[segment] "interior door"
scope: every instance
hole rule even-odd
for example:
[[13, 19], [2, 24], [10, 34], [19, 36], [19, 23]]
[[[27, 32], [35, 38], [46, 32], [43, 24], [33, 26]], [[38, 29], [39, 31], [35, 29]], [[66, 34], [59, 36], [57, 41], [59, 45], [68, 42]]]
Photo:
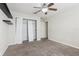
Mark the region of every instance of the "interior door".
[[28, 33], [29, 41], [34, 41], [35, 39], [35, 21], [31, 20], [28, 20]]

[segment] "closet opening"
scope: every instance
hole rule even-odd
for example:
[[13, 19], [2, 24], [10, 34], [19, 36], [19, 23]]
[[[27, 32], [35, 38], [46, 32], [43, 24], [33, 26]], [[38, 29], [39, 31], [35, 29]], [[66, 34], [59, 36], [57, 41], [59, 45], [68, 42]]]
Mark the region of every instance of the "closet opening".
[[23, 26], [22, 31], [22, 35], [23, 43], [27, 42], [36, 41], [37, 39], [37, 20], [27, 19], [23, 19], [23, 24], [22, 28]]

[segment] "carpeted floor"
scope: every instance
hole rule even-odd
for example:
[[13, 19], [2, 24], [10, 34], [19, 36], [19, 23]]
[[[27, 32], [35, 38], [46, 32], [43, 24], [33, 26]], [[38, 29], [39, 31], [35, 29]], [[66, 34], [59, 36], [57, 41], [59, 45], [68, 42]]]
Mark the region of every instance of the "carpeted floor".
[[42, 41], [37, 41], [28, 43], [13, 45], [14, 46], [9, 46], [5, 53], [4, 52], [4, 56], [79, 56], [79, 49], [78, 49], [68, 46], [52, 41], [48, 40], [40, 40]]

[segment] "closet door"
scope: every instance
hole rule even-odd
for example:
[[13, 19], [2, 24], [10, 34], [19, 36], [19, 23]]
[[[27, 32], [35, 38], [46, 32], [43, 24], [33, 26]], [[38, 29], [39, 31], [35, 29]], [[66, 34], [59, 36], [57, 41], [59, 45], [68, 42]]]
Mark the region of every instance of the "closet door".
[[35, 37], [35, 21], [29, 20], [28, 21], [28, 33], [29, 41], [34, 41]]
[[28, 40], [28, 31], [27, 33], [28, 29], [27, 26], [28, 28], [28, 24], [27, 20], [23, 20], [23, 24], [22, 33], [22, 37], [23, 41]]

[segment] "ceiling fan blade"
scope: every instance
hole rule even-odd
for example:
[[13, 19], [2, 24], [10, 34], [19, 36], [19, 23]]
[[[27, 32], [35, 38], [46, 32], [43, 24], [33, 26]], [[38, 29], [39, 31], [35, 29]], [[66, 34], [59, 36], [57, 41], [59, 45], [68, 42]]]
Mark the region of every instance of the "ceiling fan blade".
[[39, 11], [34, 12], [34, 14], [36, 14], [42, 10], [37, 10]]
[[35, 8], [42, 8], [40, 7], [32, 7]]
[[54, 3], [50, 3], [49, 2], [48, 7], [52, 7], [50, 6], [54, 5]]
[[57, 11], [57, 8], [48, 8], [48, 10]]

